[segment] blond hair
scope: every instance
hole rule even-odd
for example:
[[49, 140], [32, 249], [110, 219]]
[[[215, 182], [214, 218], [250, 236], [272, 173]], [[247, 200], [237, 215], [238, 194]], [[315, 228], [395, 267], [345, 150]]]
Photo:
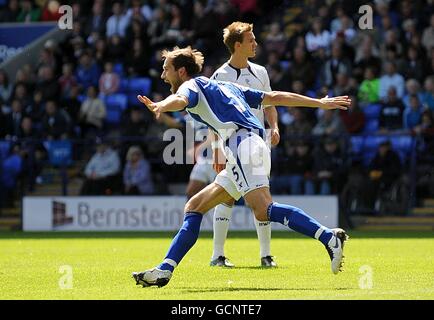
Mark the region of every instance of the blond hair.
[[204, 61], [204, 57], [201, 52], [189, 46], [185, 48], [174, 47], [173, 51], [164, 50], [162, 53], [162, 59], [170, 59], [176, 71], [180, 68], [185, 67], [187, 74], [192, 77], [201, 72]]
[[226, 46], [232, 55], [234, 53], [235, 49], [235, 44], [236, 42], [240, 42], [240, 44], [243, 40], [243, 34], [247, 32], [252, 32], [253, 30], [253, 24], [246, 23], [238, 21], [234, 22], [226, 27], [223, 31], [223, 41]]

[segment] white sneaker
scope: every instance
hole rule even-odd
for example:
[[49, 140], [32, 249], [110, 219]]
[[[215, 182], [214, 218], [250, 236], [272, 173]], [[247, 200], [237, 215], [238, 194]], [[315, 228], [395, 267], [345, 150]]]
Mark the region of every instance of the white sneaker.
[[154, 286], [162, 287], [166, 285], [170, 280], [172, 276], [172, 272], [169, 270], [162, 270], [155, 267], [151, 269], [138, 273], [134, 271], [132, 275], [136, 282], [136, 285], [142, 285], [143, 287]]
[[336, 228], [331, 231], [335, 234], [330, 240], [326, 248], [329, 254], [331, 261], [331, 267], [333, 274], [337, 274], [342, 271], [343, 260], [344, 258], [343, 251], [344, 243], [348, 238], [348, 236], [344, 230], [339, 228]]

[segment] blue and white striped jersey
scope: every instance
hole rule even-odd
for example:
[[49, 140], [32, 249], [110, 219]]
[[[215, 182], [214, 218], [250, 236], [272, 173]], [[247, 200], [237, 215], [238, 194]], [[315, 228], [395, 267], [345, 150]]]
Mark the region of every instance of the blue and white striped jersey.
[[201, 76], [189, 80], [183, 83], [178, 89], [177, 94], [187, 97], [189, 103], [185, 110], [196, 120], [205, 124], [225, 141], [236, 131], [243, 128], [257, 132], [262, 137], [264, 137], [265, 129], [255, 115], [251, 112], [250, 108], [255, 109], [260, 108], [264, 95], [264, 91], [255, 90], [228, 82], [211, 80], [205, 77]]

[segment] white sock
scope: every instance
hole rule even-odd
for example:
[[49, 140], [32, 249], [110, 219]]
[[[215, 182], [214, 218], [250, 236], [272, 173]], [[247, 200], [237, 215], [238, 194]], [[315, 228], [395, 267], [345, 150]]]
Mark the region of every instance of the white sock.
[[224, 246], [227, 235], [228, 230], [231, 216], [232, 212], [232, 207], [227, 206], [222, 204], [216, 206], [214, 211], [213, 230], [213, 250], [212, 261], [220, 256], [224, 256]]
[[271, 223], [268, 221], [259, 221], [255, 218], [254, 217], [254, 221], [256, 228], [258, 237], [260, 244], [260, 254], [261, 258], [267, 256], [271, 255], [270, 251], [271, 251], [270, 247], [271, 237]]

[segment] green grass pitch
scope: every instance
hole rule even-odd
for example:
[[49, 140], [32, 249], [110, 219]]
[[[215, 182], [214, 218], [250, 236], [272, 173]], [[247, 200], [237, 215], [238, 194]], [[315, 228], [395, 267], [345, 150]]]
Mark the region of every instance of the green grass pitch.
[[165, 288], [144, 288], [135, 285], [130, 272], [147, 269], [158, 264], [165, 255], [174, 233], [0, 233], [0, 299], [104, 299], [223, 300], [238, 299], [245, 300], [312, 299], [434, 299], [434, 234], [430, 232], [349, 232], [350, 240], [346, 243], [344, 272], [337, 275], [331, 273], [328, 254], [320, 243], [312, 239], [288, 232], [274, 232], [272, 236], [272, 251], [279, 266], [275, 269], [259, 268], [259, 244], [254, 232], [230, 232], [226, 245], [226, 253], [236, 265], [234, 269], [209, 268], [209, 262], [212, 251], [212, 233], [202, 232], [198, 241], [176, 270], [172, 279]]

